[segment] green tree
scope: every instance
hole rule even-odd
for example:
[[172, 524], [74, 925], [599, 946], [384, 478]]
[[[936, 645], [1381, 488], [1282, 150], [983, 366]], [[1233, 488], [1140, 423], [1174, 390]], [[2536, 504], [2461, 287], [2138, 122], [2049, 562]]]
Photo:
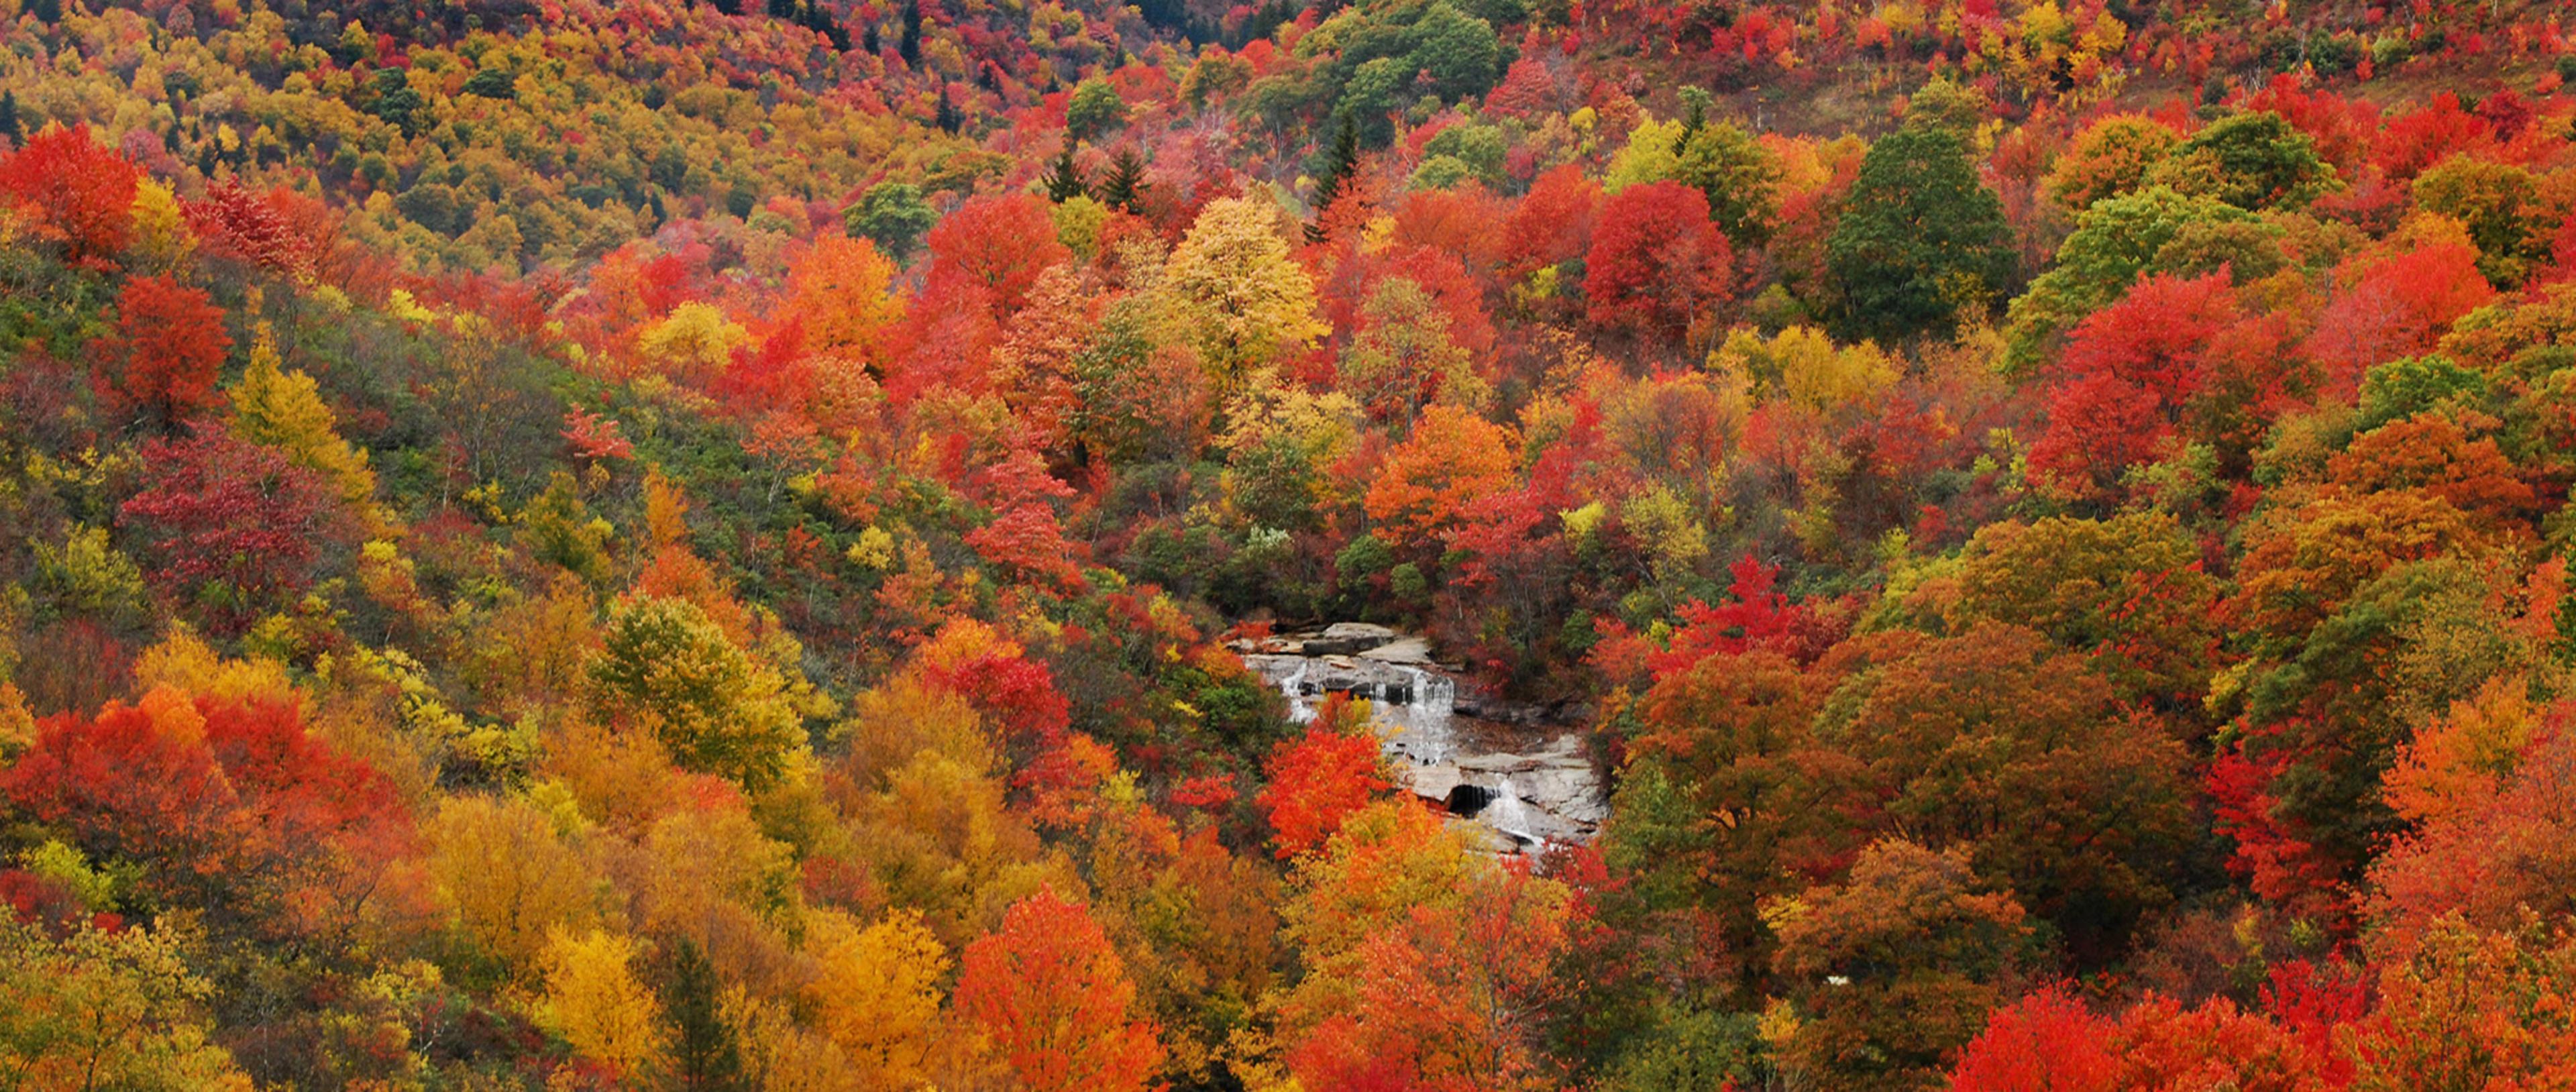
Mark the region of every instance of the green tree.
[[371, 88], [373, 94], [367, 105], [367, 111], [398, 127], [406, 138], [418, 135], [419, 115], [426, 105], [422, 96], [408, 85], [406, 68], [386, 67], [377, 70]]
[[667, 979], [661, 991], [663, 1016], [670, 1025], [668, 1059], [670, 1087], [687, 1092], [732, 1092], [746, 1087], [742, 1054], [736, 1031], [719, 1010], [722, 984], [712, 964], [695, 941], [682, 936], [673, 942]]
[[2337, 186], [2336, 170], [2317, 155], [2313, 139], [2275, 112], [2242, 112], [2212, 123], [2181, 144], [2150, 173], [2150, 181], [2171, 185], [2185, 192], [2210, 196], [2242, 209], [2297, 208]]
[[847, 235], [871, 240], [885, 253], [900, 260], [910, 256], [922, 237], [938, 220], [938, 215], [925, 201], [919, 188], [910, 184], [890, 181], [878, 183], [842, 212]]
[[2543, 267], [2552, 259], [2553, 238], [2565, 216], [2542, 194], [2541, 182], [2523, 167], [2468, 155], [2453, 155], [2417, 176], [2411, 188], [2418, 207], [2460, 220], [2480, 251], [2479, 268], [2499, 289], [2518, 285], [2534, 269]]
[[1326, 236], [1323, 220], [1345, 189], [1358, 164], [1358, 130], [1347, 114], [1339, 118], [1333, 141], [1328, 150], [1310, 204], [1315, 218], [1304, 226], [1304, 232], [1309, 242], [1323, 242]]
[[1635, 1036], [1621, 1051], [1612, 1066], [1606, 1088], [1615, 1092], [1703, 1092], [1710, 1089], [1763, 1087], [1770, 1072], [1757, 1016], [1751, 1013], [1702, 1011], [1667, 1007], [1656, 1012], [1654, 1023]]
[[1075, 197], [1088, 195], [1089, 191], [1081, 170], [1075, 159], [1075, 143], [1068, 139], [1059, 155], [1041, 175], [1040, 182], [1050, 200], [1059, 205]]
[[1491, 24], [1460, 11], [1445, 0], [1438, 0], [1425, 11], [1413, 28], [1414, 46], [1403, 68], [1426, 79], [1430, 93], [1452, 100], [1480, 95], [1492, 87], [1500, 72], [1500, 42]]
[[1962, 142], [1948, 131], [1927, 127], [1903, 129], [1880, 140], [1868, 150], [1842, 215], [1827, 242], [1827, 267], [1842, 291], [1840, 330], [1845, 336], [1895, 340], [1951, 331], [1963, 310], [1986, 307], [2005, 290], [2014, 266], [2000, 200], [1980, 184]]
[[1067, 109], [1067, 133], [1074, 140], [1090, 140], [1123, 127], [1128, 119], [1128, 106], [1107, 80], [1095, 77], [1081, 82], [1072, 93]]
[[1733, 243], [1759, 243], [1768, 237], [1776, 211], [1779, 168], [1773, 156], [1737, 126], [1721, 122], [1701, 125], [1684, 139], [1678, 151], [1675, 179], [1702, 191], [1708, 201], [1711, 217]]
[[515, 77], [506, 70], [498, 68], [485, 68], [478, 71], [463, 84], [462, 93], [480, 97], [507, 100], [515, 98]]
[[2250, 213], [2210, 196], [2188, 195], [2167, 186], [2157, 185], [2097, 201], [2079, 217], [2076, 230], [2060, 245], [2053, 267], [2032, 281], [2027, 291], [2013, 301], [2007, 317], [2007, 368], [2025, 375], [2043, 360], [2059, 336], [2093, 312], [2113, 302], [2144, 274], [2168, 271], [2197, 257], [2188, 240], [2220, 227], [2260, 228], [2264, 226]]
[[600, 653], [590, 668], [596, 711], [612, 722], [650, 728], [685, 768], [729, 776], [756, 788], [771, 782], [785, 767], [789, 754], [804, 743], [802, 725], [781, 673], [739, 649], [700, 607], [685, 600], [647, 596], [620, 610], [611, 620]]
[[1427, 157], [1448, 157], [1463, 165], [1468, 175], [1490, 186], [1500, 184], [1504, 177], [1504, 163], [1508, 148], [1508, 138], [1498, 126], [1477, 124], [1456, 124], [1443, 129], [1425, 144], [1424, 152]]
[[1141, 211], [1139, 204], [1148, 185], [1144, 177], [1146, 162], [1134, 148], [1121, 148], [1112, 155], [1109, 171], [1097, 187], [1096, 198], [1106, 207], [1135, 213]]

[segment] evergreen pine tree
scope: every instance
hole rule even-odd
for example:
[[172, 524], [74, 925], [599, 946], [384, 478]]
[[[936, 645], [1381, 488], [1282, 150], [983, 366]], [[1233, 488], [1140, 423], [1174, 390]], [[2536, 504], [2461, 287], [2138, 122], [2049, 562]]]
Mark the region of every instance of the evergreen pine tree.
[[962, 112], [953, 101], [946, 85], [943, 81], [940, 87], [934, 113], [934, 121], [938, 128], [953, 134], [962, 130], [964, 119]]
[[1357, 167], [1358, 155], [1358, 130], [1346, 113], [1342, 118], [1328, 156], [1324, 175], [1318, 182], [1313, 203], [1316, 219], [1304, 228], [1309, 242], [1322, 242], [1326, 236], [1322, 219], [1328, 214], [1333, 203], [1341, 196]]
[[1133, 148], [1122, 148], [1113, 156], [1109, 173], [1098, 188], [1097, 199], [1107, 206], [1132, 212], [1140, 211], [1137, 206], [1149, 184], [1144, 180], [1145, 161]]
[[1068, 138], [1059, 155], [1042, 175], [1041, 180], [1051, 201], [1060, 204], [1074, 197], [1086, 195], [1089, 191], [1079, 166], [1075, 160], [1075, 143]]
[[14, 90], [0, 90], [0, 137], [4, 137], [13, 142], [22, 140], [24, 134]]
[[663, 991], [664, 1011], [672, 1029], [670, 1057], [672, 1088], [694, 1092], [734, 1092], [744, 1087], [743, 1061], [736, 1035], [719, 1011], [718, 996], [721, 984], [711, 963], [692, 940], [679, 939], [671, 959], [669, 978]]
[[918, 0], [907, 0], [902, 11], [903, 28], [898, 43], [898, 52], [908, 66], [917, 66], [920, 59], [922, 23], [923, 17]]
[[1682, 88], [1680, 95], [1687, 107], [1681, 131], [1675, 138], [1673, 149], [1678, 156], [1694, 135], [1700, 132], [1706, 123], [1707, 110], [1714, 98], [1704, 89], [1693, 86]]

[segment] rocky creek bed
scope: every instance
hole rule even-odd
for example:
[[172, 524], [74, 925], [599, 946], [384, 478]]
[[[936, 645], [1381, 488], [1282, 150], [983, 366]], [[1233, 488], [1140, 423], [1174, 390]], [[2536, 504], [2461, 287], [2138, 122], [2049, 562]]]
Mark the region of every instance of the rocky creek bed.
[[1462, 691], [1459, 674], [1433, 660], [1425, 640], [1369, 623], [1339, 623], [1320, 630], [1235, 640], [1230, 647], [1287, 698], [1293, 720], [1308, 722], [1330, 694], [1342, 693], [1371, 702], [1372, 719], [1399, 785], [1440, 807], [1493, 852], [1534, 853], [1553, 845], [1587, 842], [1608, 814], [1600, 778], [1576, 728], [1531, 709], [1504, 706]]

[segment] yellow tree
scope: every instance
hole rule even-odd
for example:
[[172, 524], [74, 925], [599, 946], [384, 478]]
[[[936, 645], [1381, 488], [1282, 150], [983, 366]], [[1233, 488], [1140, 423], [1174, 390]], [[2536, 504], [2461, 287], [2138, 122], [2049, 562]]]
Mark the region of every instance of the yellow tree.
[[809, 920], [804, 950], [815, 962], [815, 974], [805, 991], [820, 1031], [841, 1050], [865, 1088], [916, 1088], [924, 1081], [933, 1050], [944, 1032], [940, 1024], [941, 980], [951, 963], [946, 949], [929, 930], [918, 911], [897, 910], [864, 929], [841, 913], [817, 912]]
[[548, 947], [550, 933], [587, 927], [595, 920], [594, 881], [578, 855], [559, 837], [547, 815], [520, 799], [462, 796], [448, 799], [427, 828], [429, 867], [460, 933], [515, 972], [532, 968]]
[[535, 1012], [541, 1025], [565, 1040], [579, 1056], [609, 1067], [629, 1079], [652, 1072], [663, 1053], [663, 1012], [655, 993], [634, 973], [635, 941], [622, 935], [593, 928], [581, 934], [555, 932], [543, 954], [545, 989]]
[[283, 371], [272, 330], [263, 322], [258, 328], [244, 375], [228, 392], [233, 411], [230, 431], [241, 439], [278, 448], [293, 462], [323, 475], [355, 512], [368, 513], [376, 483], [366, 456], [336, 433], [334, 415], [320, 397], [315, 379], [301, 370]]
[[1315, 291], [1309, 272], [1295, 261], [1280, 230], [1281, 214], [1275, 206], [1246, 197], [1210, 202], [1167, 262], [1159, 289], [1168, 310], [1221, 384], [1267, 361], [1283, 350], [1302, 346], [1330, 330], [1315, 314]]
[[638, 345], [645, 358], [655, 363], [663, 374], [697, 381], [717, 373], [731, 362], [733, 351], [750, 340], [750, 334], [718, 308], [707, 303], [692, 301], [677, 306], [669, 316], [640, 331]]
[[210, 1042], [197, 1008], [212, 993], [209, 984], [190, 973], [172, 934], [163, 929], [129, 928], [111, 932], [86, 926], [58, 940], [12, 913], [0, 914], [0, 1074], [12, 1089], [130, 1089], [139, 1092], [248, 1092], [254, 1086], [223, 1048]]

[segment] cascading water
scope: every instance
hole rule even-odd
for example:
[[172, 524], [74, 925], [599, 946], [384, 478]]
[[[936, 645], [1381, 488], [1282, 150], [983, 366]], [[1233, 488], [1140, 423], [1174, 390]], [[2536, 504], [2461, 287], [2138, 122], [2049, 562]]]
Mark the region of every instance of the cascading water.
[[1533, 832], [1534, 827], [1528, 806], [1516, 790], [1510, 777], [1504, 776], [1494, 790], [1495, 797], [1485, 810], [1489, 816], [1485, 821], [1496, 829], [1529, 845], [1545, 845], [1549, 840]]
[[1379, 627], [1343, 624], [1318, 632], [1244, 639], [1233, 643], [1247, 665], [1280, 690], [1291, 722], [1310, 724], [1331, 694], [1368, 703], [1368, 715], [1398, 784], [1447, 808], [1457, 821], [1485, 827], [1497, 852], [1535, 852], [1548, 846], [1587, 841], [1607, 811], [1595, 774], [1577, 736], [1561, 729], [1543, 734], [1458, 712], [1458, 682], [1436, 666], [1423, 642]]
[[1294, 723], [1302, 725], [1313, 721], [1317, 713], [1304, 691], [1304, 682], [1311, 668], [1311, 662], [1300, 659], [1294, 672], [1278, 683], [1286, 700], [1290, 719]]

